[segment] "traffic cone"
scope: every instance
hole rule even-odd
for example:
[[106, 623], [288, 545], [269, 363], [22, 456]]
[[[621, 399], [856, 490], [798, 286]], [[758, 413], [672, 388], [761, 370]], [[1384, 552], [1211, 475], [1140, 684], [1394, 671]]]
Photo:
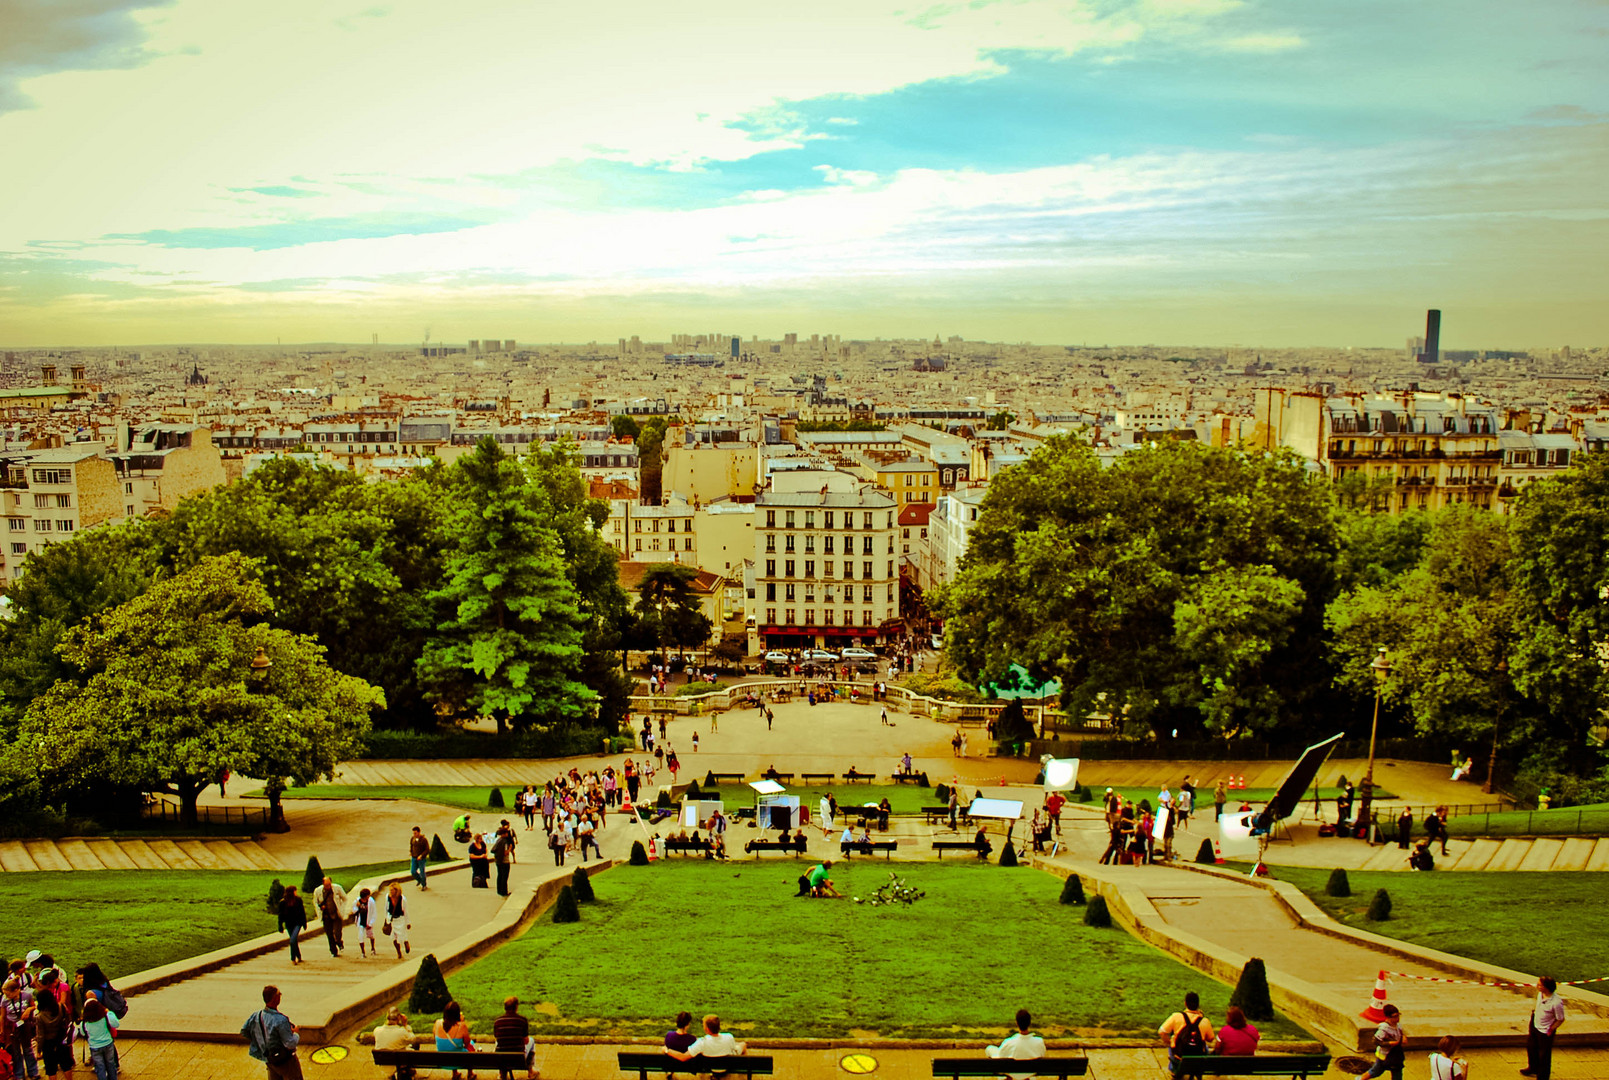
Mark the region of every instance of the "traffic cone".
[[658, 860], [656, 837], [651, 837], [648, 848], [648, 856], [650, 864]]
[[1383, 1022], [1386, 1018], [1383, 1008], [1387, 1000], [1387, 974], [1384, 970], [1380, 970], [1377, 975], [1377, 979], [1369, 1006], [1360, 1015], [1365, 1019], [1375, 1023]]
[[1224, 865], [1225, 861], [1221, 850], [1221, 846], [1217, 840], [1213, 840], [1213, 847], [1215, 859], [1215, 865]]

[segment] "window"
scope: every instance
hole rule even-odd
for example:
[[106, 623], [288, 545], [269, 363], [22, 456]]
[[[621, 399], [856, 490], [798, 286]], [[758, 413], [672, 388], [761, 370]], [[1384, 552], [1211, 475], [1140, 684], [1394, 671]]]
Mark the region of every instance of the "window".
[[[863, 528], [869, 530], [873, 528], [873, 515], [869, 512], [863, 513]], [[892, 527], [892, 514], [889, 514], [889, 527]]]
[[792, 509], [785, 511], [785, 528], [790, 529], [795, 528], [795, 513]]
[[653, 538], [651, 545], [651, 549], [654, 551], [661, 551], [661, 541], [657, 538]]
[[815, 529], [815, 512], [812, 510], [806, 510], [804, 516], [804, 527], [807, 529]]
[[789, 533], [784, 536], [784, 551], [792, 554], [795, 550], [795, 534]]
[[830, 608], [824, 609], [824, 625], [829, 626], [834, 625], [834, 611]]
[[824, 537], [823, 544], [823, 549], [824, 553], [830, 555], [834, 553], [835, 538], [829, 534]]
[[12, 531], [23, 531], [26, 527], [26, 519], [20, 518], [8, 518], [8, 528]]
[[902, 528], [902, 539], [906, 540], [910, 540], [910, 530], [907, 526], [907, 528]]
[[795, 611], [792, 607], [785, 609], [785, 623], [790, 626], [794, 625], [795, 617]]
[[804, 538], [805, 544], [804, 550], [807, 554], [815, 552], [815, 535], [807, 533]]
[[873, 537], [868, 535], [862, 538], [862, 554], [868, 555], [873, 553]]
[[888, 553], [894, 553], [894, 540], [891, 533], [888, 540]]
[[656, 533], [661, 531], [661, 520], [656, 518], [652, 522], [652, 531]]
[[784, 576], [790, 578], [795, 576], [795, 560], [784, 560]]
[[57, 527], [57, 531], [70, 533], [74, 531], [75, 522], [69, 519], [67, 520], [58, 520], [56, 523]]
[[892, 578], [895, 576], [895, 560], [889, 560], [887, 564], [887, 577]]
[[643, 541], [641, 537], [637, 537], [635, 540], [635, 550], [640, 553], [643, 549]]
[[896, 586], [891, 583], [887, 587], [887, 594], [886, 598], [888, 602], [893, 603], [896, 598]]
[[873, 626], [873, 613], [869, 608], [862, 611], [862, 625], [868, 627]]
[[903, 486], [907, 488], [912, 487], [914, 482], [914, 476], [908, 473], [904, 475], [903, 481]]
[[824, 512], [823, 528], [830, 530], [834, 527], [834, 511], [828, 510]]
[[932, 487], [932, 474], [923, 474], [922, 479], [922, 487]]
[[805, 609], [805, 625], [813, 625], [815, 621], [815, 613], [813, 609]]
[[46, 494], [34, 494], [34, 507], [37, 509], [48, 508], [50, 505], [50, 496]]
[[768, 533], [765, 538], [766, 542], [765, 551], [772, 554], [776, 551], [775, 534]]
[[922, 527], [919, 531], [919, 539], [924, 541], [928, 539], [928, 530], [926, 527]]
[[60, 508], [67, 508], [71, 506], [71, 496], [67, 494], [59, 494], [55, 496], [55, 507]]
[[776, 601], [776, 585], [773, 581], [766, 584], [766, 601]]
[[13, 543], [11, 546], [11, 552], [15, 555], [22, 555], [26, 554], [27, 548], [25, 543]]
[[48, 519], [38, 519], [35, 524], [35, 530], [38, 532], [46, 532], [52, 530], [52, 522]]
[[636, 532], [643, 532], [643, 522], [639, 519], [634, 522]]
[[863, 588], [862, 599], [863, 603], [869, 604], [873, 602], [873, 585], [865, 585]]
[[693, 548], [693, 539], [689, 537], [683, 539], [683, 551], [691, 551]]
[[776, 515], [775, 510], [766, 510], [766, 528], [776, 528]]
[[826, 560], [823, 565], [823, 576], [829, 578], [834, 575], [834, 562], [831, 560]]
[[845, 559], [843, 563], [843, 578], [851, 580], [854, 576], [854, 566], [851, 560]]
[[871, 579], [873, 576], [873, 565], [871, 561], [865, 561], [863, 564], [863, 570], [862, 577], [865, 579]]
[[71, 471], [64, 469], [33, 469], [33, 478], [35, 483], [48, 484], [64, 484], [71, 483]]
[[776, 608], [766, 608], [766, 622], [773, 625], [776, 623]]
[[804, 576], [807, 578], [815, 578], [815, 560], [806, 560], [804, 563]]
[[791, 583], [785, 584], [785, 594], [784, 599], [789, 602], [796, 600], [795, 585]]

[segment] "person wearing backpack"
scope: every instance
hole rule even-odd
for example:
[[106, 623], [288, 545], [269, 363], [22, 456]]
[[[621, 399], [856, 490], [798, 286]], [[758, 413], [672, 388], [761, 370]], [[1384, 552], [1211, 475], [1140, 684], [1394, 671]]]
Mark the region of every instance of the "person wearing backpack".
[[1159, 1029], [1159, 1034], [1169, 1045], [1169, 1071], [1176, 1077], [1190, 1074], [1183, 1072], [1183, 1055], [1205, 1055], [1214, 1036], [1212, 1025], [1200, 1010], [1199, 997], [1195, 991], [1185, 994], [1183, 1011], [1172, 1014]]
[[296, 1053], [299, 1042], [298, 1028], [279, 1009], [282, 998], [277, 986], [269, 985], [263, 988], [262, 997], [264, 1008], [251, 1014], [242, 1026], [240, 1034], [248, 1040], [249, 1055], [265, 1063], [268, 1080], [302, 1080], [302, 1070]]

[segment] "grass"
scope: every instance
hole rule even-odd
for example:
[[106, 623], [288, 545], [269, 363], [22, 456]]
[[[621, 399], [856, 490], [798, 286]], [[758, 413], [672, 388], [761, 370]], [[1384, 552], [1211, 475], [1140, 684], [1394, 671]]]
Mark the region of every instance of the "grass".
[[[1550, 974], [1562, 980], [1592, 978], [1605, 974], [1600, 945], [1609, 934], [1609, 909], [1604, 906], [1606, 875], [1592, 872], [1456, 872], [1415, 873], [1347, 871], [1353, 896], [1333, 899], [1323, 893], [1329, 870], [1274, 866], [1272, 875], [1297, 886], [1328, 914], [1349, 926], [1532, 974]], [[1371, 923], [1364, 914], [1375, 891], [1385, 887], [1393, 902], [1390, 920]]]
[[[1227, 791], [1226, 810], [1235, 810], [1242, 801], [1250, 802], [1255, 807], [1260, 807], [1272, 799], [1276, 791], [1273, 787]], [[1197, 788], [1192, 817], [1198, 821], [1204, 813], [1207, 821], [1211, 821], [1214, 808], [1212, 787]], [[1115, 786], [1114, 791], [1123, 798], [1132, 800], [1137, 806], [1141, 799], [1147, 799], [1155, 808], [1159, 787], [1133, 787]], [[1324, 804], [1324, 815], [1333, 819], [1335, 807], [1334, 800], [1341, 793], [1339, 788], [1326, 787], [1320, 789], [1320, 797]], [[1093, 802], [1082, 805], [1100, 808], [1107, 784], [1088, 782], [1094, 798]], [[1375, 799], [1388, 799], [1396, 797], [1389, 792], [1377, 788]], [[1312, 800], [1312, 792], [1309, 788], [1304, 801], [1310, 807]], [[1177, 788], [1169, 788], [1177, 796]]]
[[[282, 799], [414, 800], [439, 804], [476, 813], [486, 813], [496, 809], [501, 816], [513, 817], [513, 796], [521, 789], [521, 785], [506, 785], [501, 788], [506, 806], [500, 809], [487, 806], [491, 788], [486, 786], [414, 785], [321, 785], [288, 789], [283, 794]], [[247, 792], [246, 797], [262, 797], [262, 791]]]
[[[21, 872], [0, 874], [0, 910], [7, 912], [0, 924], [0, 955], [9, 960], [36, 948], [49, 953], [68, 971], [94, 960], [112, 980], [274, 932], [277, 918], [265, 908], [269, 886], [275, 878], [300, 887], [301, 873], [253, 871], [106, 870], [65, 872]], [[344, 888], [371, 876], [407, 871], [406, 861], [333, 868], [325, 871]]]
[[1448, 823], [1449, 836], [1466, 836], [1568, 835], [1572, 834], [1609, 835], [1609, 802], [1537, 811], [1520, 810], [1478, 815], [1453, 816]]
[[[546, 1034], [598, 1035], [661, 1034], [677, 1011], [716, 1012], [739, 1037], [999, 1037], [1017, 1008], [1030, 1007], [1042, 1035], [1150, 1037], [1189, 987], [1198, 990], [1210, 1015], [1222, 1017], [1231, 991], [1116, 928], [1097, 930], [1082, 925], [1084, 907], [1060, 905], [1061, 880], [1035, 870], [869, 860], [835, 864], [832, 877], [845, 895], [866, 895], [894, 872], [927, 895], [911, 907], [879, 907], [795, 898], [795, 880], [809, 863], [721, 864], [692, 860], [613, 869], [592, 879], [599, 899], [583, 906], [581, 923], [560, 925], [541, 918], [527, 933], [447, 980], [476, 1030], [486, 1031], [510, 993], [534, 1005], [533, 1030]], [[1271, 1038], [1312, 1038], [1283, 1018], [1262, 1027]]]
[[[311, 787], [290, 789], [284, 793], [284, 799], [407, 799], [435, 803], [472, 812], [491, 812], [486, 802], [491, 788], [484, 786], [394, 786], [372, 785], [317, 785]], [[833, 785], [788, 786], [814, 812], [819, 799], [831, 790], [841, 805], [877, 802], [887, 796], [894, 813], [919, 813], [924, 806], [939, 804], [933, 788], [922, 788], [909, 785], [840, 784]], [[729, 813], [738, 807], [754, 805], [754, 793], [745, 785], [703, 790], [718, 793], [725, 803]], [[512, 818], [513, 795], [520, 788], [506, 785], [503, 789], [506, 806], [500, 813]], [[698, 780], [702, 790], [702, 776], [684, 768], [681, 774], [685, 781]], [[970, 795], [976, 785], [963, 783]], [[653, 805], [650, 799], [643, 805]]]

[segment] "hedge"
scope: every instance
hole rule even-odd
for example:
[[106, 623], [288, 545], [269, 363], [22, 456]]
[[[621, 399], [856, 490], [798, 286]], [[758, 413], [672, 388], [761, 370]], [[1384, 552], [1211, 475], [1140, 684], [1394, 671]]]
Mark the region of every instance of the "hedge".
[[[546, 758], [597, 754], [607, 733], [601, 726], [529, 731], [505, 735], [457, 730], [440, 732], [372, 731], [366, 737], [358, 758], [431, 760], [481, 758]], [[629, 739], [622, 739], [622, 745], [629, 746]]]

